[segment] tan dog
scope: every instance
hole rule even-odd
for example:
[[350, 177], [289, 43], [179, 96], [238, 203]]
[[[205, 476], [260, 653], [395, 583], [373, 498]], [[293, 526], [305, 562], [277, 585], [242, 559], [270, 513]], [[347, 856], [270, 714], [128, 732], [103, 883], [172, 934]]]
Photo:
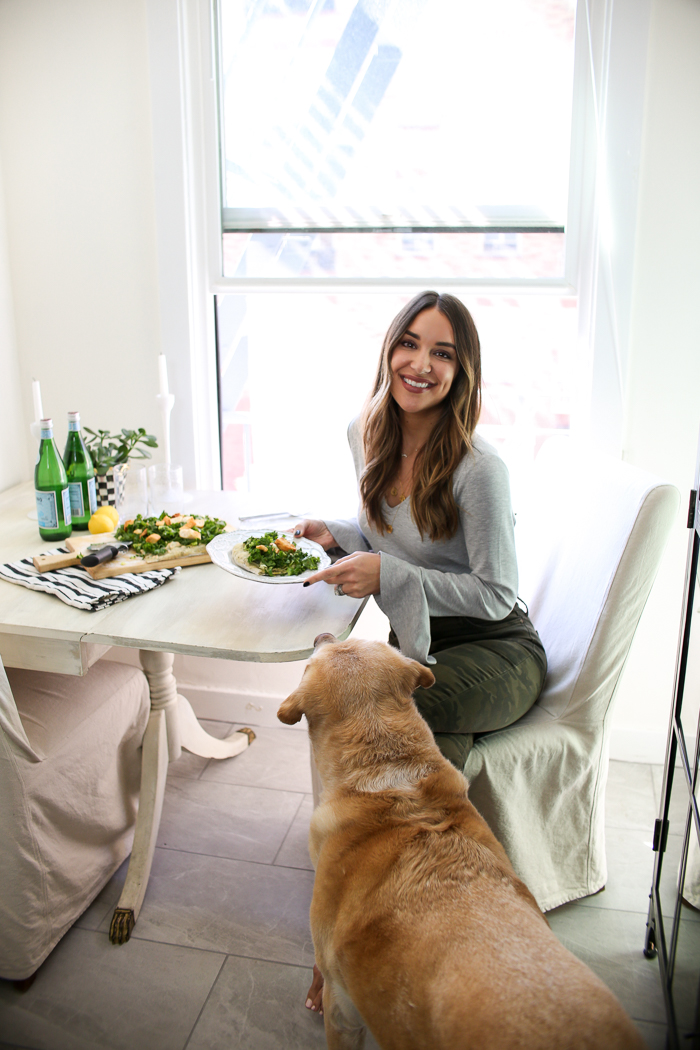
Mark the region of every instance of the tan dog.
[[467, 798], [467, 782], [441, 754], [411, 695], [417, 687], [434, 684], [432, 672], [383, 643], [357, 640], [338, 642], [330, 635], [320, 635], [300, 686], [282, 703], [277, 717], [291, 725], [305, 714], [324, 793], [311, 821], [310, 850], [316, 873], [310, 919], [317, 963], [324, 977], [323, 1006], [327, 1042], [331, 1050], [361, 1050], [368, 1025], [383, 1050], [566, 1050], [641, 1050], [646, 1044], [607, 986], [557, 941], [527, 887], [517, 878], [502, 847]]

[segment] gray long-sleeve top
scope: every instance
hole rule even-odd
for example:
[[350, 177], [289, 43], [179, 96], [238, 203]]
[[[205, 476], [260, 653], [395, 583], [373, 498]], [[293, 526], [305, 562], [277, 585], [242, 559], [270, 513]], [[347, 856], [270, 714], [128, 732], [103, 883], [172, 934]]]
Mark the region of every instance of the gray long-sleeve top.
[[[464, 616], [497, 621], [510, 613], [516, 601], [518, 581], [508, 470], [495, 449], [478, 435], [473, 436], [473, 450], [463, 458], [453, 476], [453, 491], [460, 515], [460, 526], [452, 538], [435, 541], [422, 537], [410, 514], [410, 496], [395, 508], [384, 503], [384, 514], [393, 531], [382, 537], [369, 523], [364, 508], [360, 507], [359, 519], [324, 522], [344, 552], [371, 551], [380, 553], [380, 593], [374, 597], [394, 628], [402, 653], [425, 664], [436, 662], [428, 653], [430, 642], [429, 616]], [[365, 467], [359, 419], [349, 426], [348, 436], [358, 479]]]

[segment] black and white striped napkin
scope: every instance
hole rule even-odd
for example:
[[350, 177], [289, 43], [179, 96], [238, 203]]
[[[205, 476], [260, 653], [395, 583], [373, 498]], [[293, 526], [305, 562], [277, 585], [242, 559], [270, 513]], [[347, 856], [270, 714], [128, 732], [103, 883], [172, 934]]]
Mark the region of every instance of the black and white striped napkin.
[[[79, 566], [41, 572], [34, 567], [31, 558], [0, 565], [0, 578], [39, 591], [54, 595], [67, 604], [86, 611], [96, 611], [139, 594], [149, 591], [165, 583], [180, 571], [179, 567], [154, 570], [138, 574], [134, 573], [97, 580], [92, 579], [86, 570]], [[67, 549], [59, 548], [44, 553], [68, 553]]]

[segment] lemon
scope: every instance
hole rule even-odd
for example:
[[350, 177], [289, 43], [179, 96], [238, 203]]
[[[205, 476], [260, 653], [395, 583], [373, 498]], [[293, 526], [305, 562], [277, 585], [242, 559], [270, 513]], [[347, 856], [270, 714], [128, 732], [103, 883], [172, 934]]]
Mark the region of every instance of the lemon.
[[104, 505], [97, 508], [95, 514], [104, 514], [111, 518], [114, 528], [118, 527], [119, 521], [119, 515], [115, 507], [111, 505]]
[[104, 514], [101, 507], [100, 511], [94, 513], [90, 518], [88, 524], [89, 533], [93, 534], [112, 532], [115, 526], [111, 515]]

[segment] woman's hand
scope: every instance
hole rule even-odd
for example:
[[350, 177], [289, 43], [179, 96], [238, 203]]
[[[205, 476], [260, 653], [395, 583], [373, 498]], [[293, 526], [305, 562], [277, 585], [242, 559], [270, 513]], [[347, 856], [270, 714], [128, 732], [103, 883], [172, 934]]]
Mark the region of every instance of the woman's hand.
[[303, 537], [316, 542], [325, 550], [338, 546], [337, 542], [322, 520], [314, 520], [306, 519], [296, 525], [294, 529], [294, 538]]
[[380, 592], [380, 554], [364, 552], [355, 552], [340, 559], [333, 565], [308, 577], [304, 582], [303, 586], [307, 586], [316, 582], [324, 581], [336, 587], [342, 586], [342, 593], [355, 598], [361, 598]]

